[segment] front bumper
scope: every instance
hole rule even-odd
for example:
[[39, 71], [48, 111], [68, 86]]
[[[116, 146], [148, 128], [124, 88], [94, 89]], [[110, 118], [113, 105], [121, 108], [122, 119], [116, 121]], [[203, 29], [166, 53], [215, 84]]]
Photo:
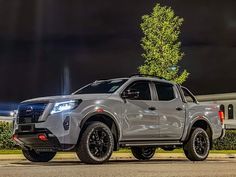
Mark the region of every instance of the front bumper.
[[[30, 125], [32, 126], [30, 130], [28, 132], [22, 131], [20, 130], [22, 129], [18, 129], [13, 136], [13, 140], [20, 146], [25, 149], [33, 149], [36, 151], [44, 152], [57, 151], [71, 150], [75, 146], [68, 144], [61, 144], [56, 136], [51, 133], [48, 129], [38, 129], [34, 128], [34, 125]], [[41, 137], [46, 137], [43, 139], [39, 137]]]

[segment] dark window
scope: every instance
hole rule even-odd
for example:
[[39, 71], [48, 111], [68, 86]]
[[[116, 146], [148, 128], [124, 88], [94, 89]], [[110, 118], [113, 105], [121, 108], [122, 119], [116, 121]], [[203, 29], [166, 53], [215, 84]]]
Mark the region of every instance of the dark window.
[[225, 116], [225, 108], [223, 104], [221, 104], [220, 107], [220, 111], [222, 111]]
[[232, 104], [231, 103], [228, 107], [228, 119], [234, 119], [234, 109]]
[[127, 80], [128, 79], [117, 79], [113, 80], [101, 81], [96, 81], [88, 85], [83, 88], [80, 89], [73, 94], [85, 94], [108, 93], [113, 93], [124, 84]]
[[156, 88], [158, 96], [158, 99], [161, 101], [167, 101], [172, 100], [176, 97], [175, 96], [173, 88], [173, 85], [165, 83], [155, 83]]
[[181, 86], [181, 90], [180, 90], [182, 94], [183, 92], [185, 99], [185, 101], [192, 103], [190, 102], [194, 103], [198, 103], [197, 99], [196, 99], [192, 93], [185, 87]]
[[150, 92], [149, 83], [144, 81], [140, 81], [136, 82], [130, 85], [126, 90], [134, 90], [139, 92], [139, 97], [135, 98], [135, 100], [151, 100], [151, 96]]

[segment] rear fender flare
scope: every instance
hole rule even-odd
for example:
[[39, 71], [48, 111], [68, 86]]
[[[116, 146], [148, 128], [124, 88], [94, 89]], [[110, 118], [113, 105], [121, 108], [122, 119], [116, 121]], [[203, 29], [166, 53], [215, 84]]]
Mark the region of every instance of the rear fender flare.
[[[211, 131], [213, 137], [213, 131], [210, 121], [204, 116], [198, 116], [194, 118], [191, 122], [187, 130], [187, 134], [186, 132], [185, 136], [181, 137], [183, 138], [180, 140], [184, 142], [188, 140], [191, 134], [192, 129], [194, 124], [199, 121], [203, 121], [210, 127], [210, 131]], [[212, 137], [208, 137], [211, 139], [212, 139]]]

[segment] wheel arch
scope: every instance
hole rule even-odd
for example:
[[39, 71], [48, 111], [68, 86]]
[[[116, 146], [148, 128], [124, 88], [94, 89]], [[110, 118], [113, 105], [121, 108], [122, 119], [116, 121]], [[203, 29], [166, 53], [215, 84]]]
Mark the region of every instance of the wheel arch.
[[90, 123], [96, 121], [101, 122], [107, 125], [110, 129], [113, 135], [115, 141], [114, 144], [114, 150], [118, 150], [119, 146], [120, 133], [120, 129], [116, 120], [114, 117], [114, 116], [107, 112], [97, 113], [99, 112], [93, 112], [95, 113], [91, 113], [85, 116], [85, 118], [81, 121], [80, 126], [81, 129], [77, 145], [80, 141], [81, 137], [82, 134], [85, 130], [89, 124]]
[[204, 118], [205, 119], [196, 119], [196, 120], [192, 122], [191, 126], [189, 126], [188, 132], [186, 137], [184, 141], [186, 142], [189, 139], [192, 132], [195, 128], [201, 128], [205, 130], [208, 135], [210, 140], [210, 143], [211, 147], [209, 148], [212, 148], [212, 139], [213, 133], [212, 128], [208, 120]]

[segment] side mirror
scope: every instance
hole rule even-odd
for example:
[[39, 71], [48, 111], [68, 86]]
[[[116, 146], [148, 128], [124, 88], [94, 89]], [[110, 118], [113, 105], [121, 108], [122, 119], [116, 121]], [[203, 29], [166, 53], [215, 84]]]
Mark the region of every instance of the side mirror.
[[133, 89], [129, 90], [125, 90], [122, 94], [121, 97], [124, 99], [135, 99], [139, 97], [139, 91], [135, 90], [131, 90]]

